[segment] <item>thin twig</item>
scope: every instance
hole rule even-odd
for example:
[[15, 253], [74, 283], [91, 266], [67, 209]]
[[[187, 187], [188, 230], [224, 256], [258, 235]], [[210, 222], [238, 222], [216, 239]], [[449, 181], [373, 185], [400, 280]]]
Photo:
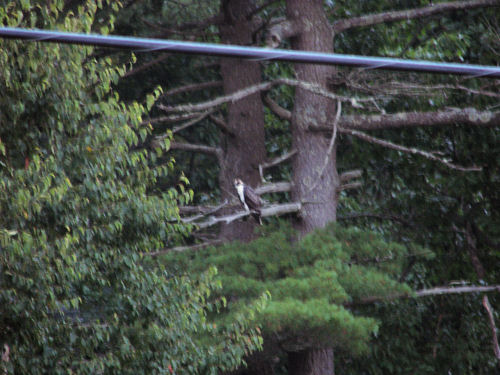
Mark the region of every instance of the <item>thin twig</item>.
[[370, 136], [365, 133], [355, 130], [339, 128], [339, 132], [351, 135], [366, 141], [370, 143], [376, 144], [387, 148], [396, 150], [401, 152], [413, 154], [422, 156], [428, 159], [439, 162], [450, 168], [466, 172], [471, 171], [480, 171], [483, 169], [477, 166], [465, 167], [451, 163], [443, 158], [438, 157], [432, 153], [428, 152], [415, 148], [411, 148], [396, 144], [386, 140], [384, 140]]
[[279, 78], [272, 81], [260, 83], [256, 85], [250, 86], [231, 94], [222, 96], [208, 101], [194, 104], [184, 104], [173, 106], [168, 106], [160, 104], [157, 104], [158, 108], [168, 113], [177, 112], [188, 112], [203, 111], [223, 104], [240, 100], [261, 91], [266, 91], [277, 85], [287, 85], [295, 87], [299, 87], [303, 89], [328, 98], [349, 103], [353, 106], [359, 108], [363, 102], [370, 102], [373, 98], [356, 98], [341, 96], [328, 91], [319, 85], [308, 82], [285, 78]]
[[331, 156], [334, 146], [336, 138], [339, 120], [341, 112], [341, 102], [337, 100], [337, 110], [335, 118], [333, 124], [333, 132], [324, 160], [323, 164], [320, 170], [317, 178], [314, 184], [309, 188], [308, 192], [310, 192], [316, 188], [320, 182], [323, 174], [327, 166]]
[[275, 158], [274, 159], [270, 161], [265, 163], [259, 164], [259, 173], [262, 181], [265, 181], [263, 174], [264, 169], [266, 169], [277, 165], [285, 161], [286, 161], [292, 157], [298, 152], [294, 149], [289, 152], [285, 154]]

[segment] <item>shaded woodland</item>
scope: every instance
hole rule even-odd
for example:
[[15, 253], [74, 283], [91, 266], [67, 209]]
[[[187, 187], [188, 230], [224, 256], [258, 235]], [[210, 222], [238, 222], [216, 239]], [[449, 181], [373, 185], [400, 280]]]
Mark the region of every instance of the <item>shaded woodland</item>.
[[[160, 52], [127, 52], [88, 47], [0, 40], [0, 252], [0, 343], [3, 347], [1, 367], [5, 373], [137, 373], [340, 374], [491, 374], [499, 368], [498, 331], [500, 250], [500, 138], [499, 79], [183, 55]], [[119, 2], [54, 1], [50, 3], [31, 1], [1, 3], [0, 25], [7, 26], [134, 36], [239, 45], [498, 66], [500, 57], [500, 0], [472, 0], [451, 2], [275, 0], [166, 1], [134, 0]], [[262, 226], [240, 204], [233, 183], [239, 177], [263, 198]]]

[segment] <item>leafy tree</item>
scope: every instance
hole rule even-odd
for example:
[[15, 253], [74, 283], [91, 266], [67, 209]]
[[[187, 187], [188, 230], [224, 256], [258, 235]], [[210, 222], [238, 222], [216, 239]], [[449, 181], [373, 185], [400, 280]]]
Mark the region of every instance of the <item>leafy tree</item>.
[[[189, 233], [189, 226], [180, 223], [178, 205], [190, 201], [192, 196], [184, 180], [164, 191], [158, 190], [157, 181], [172, 172], [173, 160], [169, 157], [164, 165], [155, 165], [162, 150], [151, 151], [141, 146], [151, 131], [141, 118], [162, 91], [147, 96], [146, 104], [122, 102], [112, 87], [125, 72], [125, 67], [115, 65], [110, 57], [98, 58], [96, 51], [89, 47], [0, 40], [0, 51], [0, 237], [0, 343], [4, 350], [1, 364], [2, 372], [28, 374], [63, 373], [96, 374], [212, 373], [234, 369], [242, 363], [242, 356], [260, 346], [260, 338], [249, 321], [259, 305], [253, 305], [222, 328], [212, 325], [206, 312], [218, 309], [220, 301], [208, 301], [207, 297], [219, 288], [213, 268], [192, 278], [174, 276], [149, 257], [148, 252], [177, 243]], [[1, 3], [0, 25], [88, 32], [97, 27], [102, 34], [113, 26], [113, 16], [108, 12], [108, 21], [95, 20], [103, 4], [90, 1], [72, 11], [66, 10], [64, 1]]]

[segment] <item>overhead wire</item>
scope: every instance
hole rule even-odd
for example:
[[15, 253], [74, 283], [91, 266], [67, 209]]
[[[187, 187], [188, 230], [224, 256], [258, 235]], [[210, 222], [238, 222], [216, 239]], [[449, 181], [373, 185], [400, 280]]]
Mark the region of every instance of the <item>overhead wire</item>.
[[307, 51], [275, 49], [206, 43], [153, 39], [132, 37], [74, 33], [70, 32], [26, 29], [22, 28], [0, 27], [0, 38], [20, 39], [28, 41], [76, 44], [123, 49], [145, 52], [168, 51], [172, 53], [179, 53], [238, 58], [254, 60], [286, 61], [290, 62], [339, 65], [377, 69], [462, 75], [473, 77], [500, 77], [500, 66], [488, 66], [458, 63], [450, 63], [431, 61], [353, 55]]

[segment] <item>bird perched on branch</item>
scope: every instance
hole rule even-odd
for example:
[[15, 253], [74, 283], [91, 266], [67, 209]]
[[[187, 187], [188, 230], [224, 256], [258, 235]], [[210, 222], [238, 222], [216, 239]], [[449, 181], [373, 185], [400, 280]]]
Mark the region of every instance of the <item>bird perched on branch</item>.
[[235, 179], [234, 184], [240, 201], [244, 207], [246, 211], [250, 211], [259, 223], [262, 224], [261, 217], [261, 213], [262, 201], [259, 195], [249, 186], [243, 183], [242, 179]]

